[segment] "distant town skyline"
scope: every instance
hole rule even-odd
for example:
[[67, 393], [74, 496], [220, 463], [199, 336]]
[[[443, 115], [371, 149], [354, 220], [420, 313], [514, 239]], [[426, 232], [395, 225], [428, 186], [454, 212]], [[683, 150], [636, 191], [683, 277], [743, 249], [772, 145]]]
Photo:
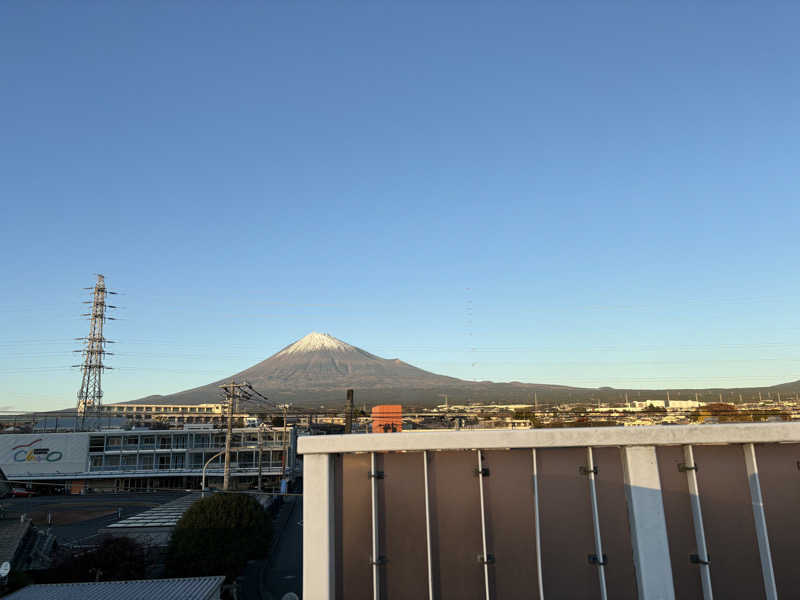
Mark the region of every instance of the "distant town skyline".
[[800, 146], [795, 59], [800, 53], [798, 6], [509, 5], [339, 6], [243, 5], [225, 8], [177, 2], [166, 5], [6, 5], [0, 8], [0, 74], [9, 85], [1, 97], [0, 196], [4, 199], [0, 233], [5, 293], [0, 303], [0, 409], [59, 409], [74, 404], [80, 381], [76, 350], [89, 325], [79, 317], [97, 272], [104, 274], [120, 308], [105, 332], [115, 343], [103, 386], [106, 403], [180, 391], [247, 368], [314, 330], [432, 372], [465, 379], [637, 388], [766, 386], [800, 379], [797, 263], [800, 210], [796, 175]]

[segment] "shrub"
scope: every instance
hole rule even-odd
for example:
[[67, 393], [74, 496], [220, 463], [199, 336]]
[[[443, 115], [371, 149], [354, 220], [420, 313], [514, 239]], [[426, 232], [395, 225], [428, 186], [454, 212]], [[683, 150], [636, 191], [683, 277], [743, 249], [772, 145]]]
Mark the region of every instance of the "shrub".
[[223, 574], [232, 579], [243, 569], [248, 560], [266, 556], [272, 535], [271, 521], [267, 513], [253, 497], [245, 494], [232, 494], [218, 493], [197, 502], [189, 508], [177, 524], [171, 538], [167, 553], [166, 568], [169, 576], [194, 576]]

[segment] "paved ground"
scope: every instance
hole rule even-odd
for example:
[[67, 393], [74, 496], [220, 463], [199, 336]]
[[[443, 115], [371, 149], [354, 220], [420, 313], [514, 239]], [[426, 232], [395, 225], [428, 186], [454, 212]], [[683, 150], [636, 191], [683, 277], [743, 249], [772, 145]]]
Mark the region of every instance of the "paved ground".
[[244, 600], [280, 600], [287, 592], [293, 592], [300, 596], [300, 574], [298, 570], [301, 560], [302, 529], [299, 523], [302, 518], [302, 499], [297, 497], [288, 497], [274, 521], [274, 545], [268, 560], [250, 561], [241, 580], [241, 590], [240, 597]]
[[118, 520], [118, 510], [121, 509], [121, 518], [126, 518], [173, 500], [186, 494], [182, 492], [176, 492], [105, 494], [95, 494], [83, 496], [42, 496], [30, 498], [12, 498], [1, 500], [0, 505], [9, 513], [24, 513], [32, 518], [35, 524], [43, 528], [47, 528], [47, 515], [52, 513], [53, 521], [51, 532], [61, 543], [84, 543], [96, 534], [98, 530]]
[[285, 593], [293, 592], [300, 596], [300, 577], [299, 566], [302, 561], [301, 553], [302, 541], [302, 529], [300, 523], [302, 519], [302, 499], [298, 497], [290, 497], [286, 503], [288, 512], [279, 538], [270, 558], [268, 568], [261, 572], [268, 600], [280, 600]]

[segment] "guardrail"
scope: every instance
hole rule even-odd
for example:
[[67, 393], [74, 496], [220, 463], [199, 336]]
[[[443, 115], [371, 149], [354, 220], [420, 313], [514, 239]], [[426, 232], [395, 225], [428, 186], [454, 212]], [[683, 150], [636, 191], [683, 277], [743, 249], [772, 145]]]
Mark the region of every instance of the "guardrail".
[[800, 570], [795, 568], [800, 520], [800, 423], [765, 423], [633, 428], [592, 428], [525, 430], [448, 431], [301, 437], [298, 452], [304, 456], [304, 593], [319, 599], [403, 597], [489, 599], [519, 596], [522, 589], [535, 598], [639, 598], [643, 600], [699, 597], [776, 599], [800, 596]]

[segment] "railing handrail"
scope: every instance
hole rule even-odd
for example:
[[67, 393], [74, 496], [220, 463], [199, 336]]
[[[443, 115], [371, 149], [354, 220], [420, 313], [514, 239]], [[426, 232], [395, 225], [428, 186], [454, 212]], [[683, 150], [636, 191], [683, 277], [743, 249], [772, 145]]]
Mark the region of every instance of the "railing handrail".
[[392, 433], [302, 436], [298, 441], [298, 454], [320, 454], [374, 451], [403, 451], [481, 449], [571, 447], [636, 446], [704, 444], [800, 442], [800, 423], [787, 422], [783, 423], [741, 423], [690, 425], [657, 425], [637, 428], [627, 427], [582, 427], [576, 428], [480, 430], [461, 431], [443, 430], [413, 430], [408, 432]]

